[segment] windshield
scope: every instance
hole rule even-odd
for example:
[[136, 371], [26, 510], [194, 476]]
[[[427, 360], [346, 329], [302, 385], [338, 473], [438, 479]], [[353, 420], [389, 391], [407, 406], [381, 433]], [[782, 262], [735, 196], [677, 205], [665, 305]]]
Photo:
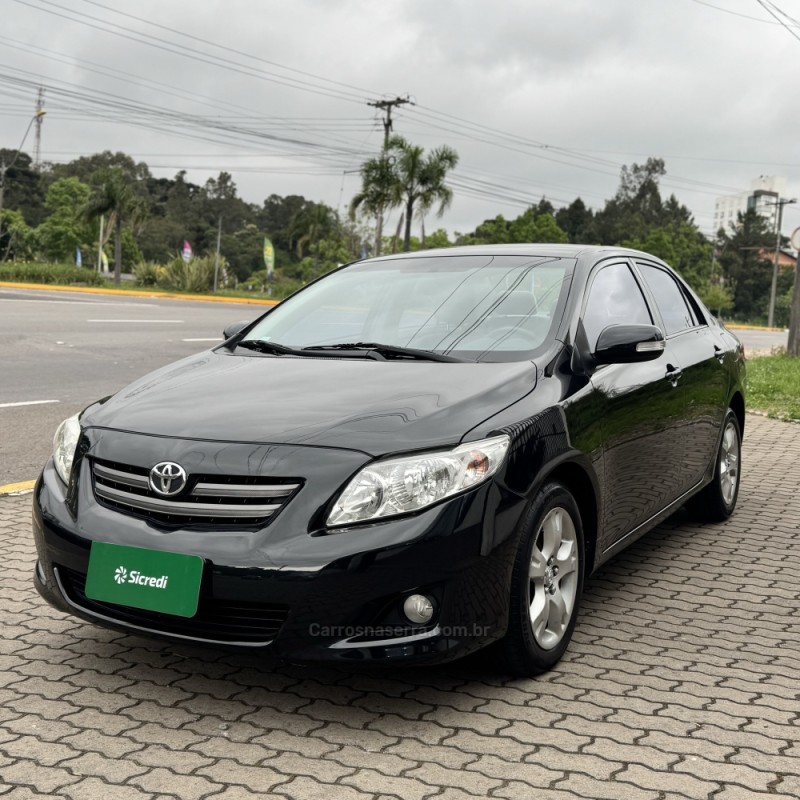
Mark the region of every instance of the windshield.
[[493, 256], [449, 256], [441, 254], [355, 264], [328, 276], [280, 304], [250, 331], [244, 339], [275, 342], [295, 349], [347, 343], [370, 342], [486, 361], [504, 361], [529, 358], [552, 338], [566, 295], [574, 260], [513, 255]]

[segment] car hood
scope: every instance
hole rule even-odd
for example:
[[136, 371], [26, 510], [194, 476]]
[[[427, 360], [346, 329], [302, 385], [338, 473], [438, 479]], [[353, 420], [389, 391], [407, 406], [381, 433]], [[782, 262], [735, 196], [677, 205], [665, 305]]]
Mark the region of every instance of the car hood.
[[490, 363], [443, 363], [392, 360], [383, 362], [367, 359], [277, 357], [233, 354], [223, 351], [208, 351], [157, 370], [86, 410], [82, 418], [83, 427], [100, 427], [152, 435], [218, 441], [308, 445], [358, 450], [374, 456], [459, 442], [467, 431], [533, 390], [536, 384], [536, 368], [532, 362]]

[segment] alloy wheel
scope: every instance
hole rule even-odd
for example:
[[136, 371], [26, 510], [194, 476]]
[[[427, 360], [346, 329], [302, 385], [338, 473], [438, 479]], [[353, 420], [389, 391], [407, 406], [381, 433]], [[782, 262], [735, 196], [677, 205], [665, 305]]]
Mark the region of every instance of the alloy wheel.
[[529, 613], [531, 628], [537, 644], [543, 649], [548, 650], [556, 647], [565, 634], [574, 611], [578, 584], [578, 538], [572, 517], [564, 507], [556, 506], [546, 514], [537, 533], [532, 550], [529, 571]]
[[726, 505], [730, 506], [734, 499], [739, 478], [739, 436], [735, 425], [729, 421], [724, 429], [719, 458], [719, 477], [721, 494]]

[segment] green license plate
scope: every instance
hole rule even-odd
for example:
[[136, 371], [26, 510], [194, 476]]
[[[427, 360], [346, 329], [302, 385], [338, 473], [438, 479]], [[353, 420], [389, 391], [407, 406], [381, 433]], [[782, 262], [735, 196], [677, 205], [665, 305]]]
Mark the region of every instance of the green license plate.
[[85, 591], [86, 596], [91, 599], [191, 618], [196, 613], [204, 560], [198, 556], [159, 551], [99, 542], [92, 542]]

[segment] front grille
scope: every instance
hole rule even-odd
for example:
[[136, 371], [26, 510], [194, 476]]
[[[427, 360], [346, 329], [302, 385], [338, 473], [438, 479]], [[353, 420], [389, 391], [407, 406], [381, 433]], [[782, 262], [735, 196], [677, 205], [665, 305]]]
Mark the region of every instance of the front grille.
[[302, 483], [298, 480], [245, 476], [189, 475], [185, 489], [175, 498], [158, 496], [150, 487], [149, 470], [120, 463], [94, 460], [92, 468], [95, 498], [103, 505], [125, 513], [152, 521], [165, 527], [210, 526], [261, 527], [274, 517], [299, 489]]
[[69, 601], [78, 608], [107, 620], [149, 631], [214, 643], [245, 646], [265, 645], [275, 638], [287, 617], [289, 610], [288, 605], [222, 600], [208, 597], [201, 593], [196, 616], [189, 618], [177, 617], [157, 612], [113, 604], [87, 598], [85, 594], [85, 575], [58, 565], [55, 570], [62, 589]]

